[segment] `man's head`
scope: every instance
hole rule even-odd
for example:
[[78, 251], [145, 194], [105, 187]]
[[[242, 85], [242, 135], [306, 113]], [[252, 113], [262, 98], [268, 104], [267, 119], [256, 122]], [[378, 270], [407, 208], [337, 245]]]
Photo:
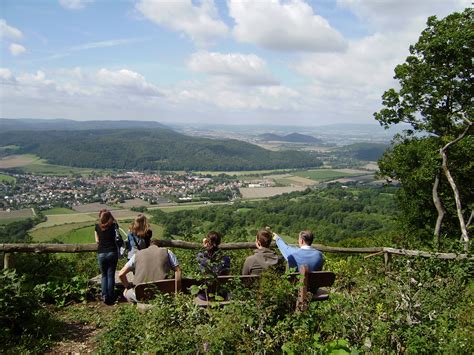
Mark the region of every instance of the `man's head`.
[[269, 248], [272, 240], [272, 234], [269, 230], [263, 229], [261, 230], [259, 230], [256, 237], [256, 244], [258, 248], [260, 247]]
[[312, 244], [314, 237], [313, 233], [311, 231], [307, 230], [303, 231], [302, 230], [299, 234], [299, 240], [298, 238], [299, 245], [300, 247], [305, 245], [309, 246]]

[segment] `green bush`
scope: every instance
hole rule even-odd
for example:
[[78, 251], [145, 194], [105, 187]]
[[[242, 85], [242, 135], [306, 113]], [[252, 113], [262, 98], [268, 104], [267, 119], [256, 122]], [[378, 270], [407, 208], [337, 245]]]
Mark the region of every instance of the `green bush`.
[[25, 277], [20, 277], [15, 271], [7, 270], [3, 270], [0, 274], [0, 342], [2, 345], [2, 351], [7, 351], [12, 353], [42, 351], [48, 346], [56, 325], [55, 321], [50, 317], [50, 312], [43, 308], [39, 302], [37, 295], [32, 290], [25, 282]]

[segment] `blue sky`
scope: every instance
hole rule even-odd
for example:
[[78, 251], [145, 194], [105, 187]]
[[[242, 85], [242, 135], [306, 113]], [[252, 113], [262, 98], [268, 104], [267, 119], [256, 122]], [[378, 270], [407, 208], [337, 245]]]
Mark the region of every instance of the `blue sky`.
[[50, 118], [57, 117], [81, 120], [98, 119], [136, 119], [166, 122], [316, 125], [349, 122], [372, 123], [372, 113], [379, 108], [381, 93], [397, 84], [393, 81], [393, 68], [404, 60], [409, 45], [417, 40], [429, 15], [442, 17], [471, 5], [469, 0], [317, 0], [312, 1], [294, 0], [238, 0], [166, 1], [136, 0], [2, 0], [0, 4], [0, 82], [0, 117]]

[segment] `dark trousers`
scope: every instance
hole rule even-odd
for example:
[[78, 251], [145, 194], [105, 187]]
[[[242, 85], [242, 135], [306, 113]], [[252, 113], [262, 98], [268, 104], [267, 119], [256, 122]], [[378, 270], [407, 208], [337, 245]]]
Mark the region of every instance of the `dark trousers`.
[[105, 253], [98, 253], [98, 259], [99, 267], [101, 274], [101, 285], [102, 297], [105, 303], [109, 304], [113, 304], [115, 301], [115, 272], [118, 260], [118, 256], [117, 252], [107, 252]]

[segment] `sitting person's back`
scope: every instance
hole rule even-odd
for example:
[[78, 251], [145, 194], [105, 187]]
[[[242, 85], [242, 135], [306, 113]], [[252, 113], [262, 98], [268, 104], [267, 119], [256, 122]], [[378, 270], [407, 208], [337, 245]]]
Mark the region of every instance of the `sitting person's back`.
[[219, 233], [212, 231], [207, 234], [207, 236], [203, 240], [203, 245], [206, 251], [198, 253], [197, 258], [198, 263], [200, 272], [204, 275], [209, 276], [216, 276], [225, 275], [229, 274], [230, 270], [230, 258], [227, 256], [222, 254], [221, 250], [219, 249], [219, 245], [221, 241], [221, 237]]
[[256, 238], [256, 242], [257, 250], [255, 250], [254, 255], [247, 257], [244, 263], [242, 271], [242, 275], [259, 275], [265, 270], [272, 267], [277, 268], [281, 265], [282, 258], [277, 255], [276, 253], [269, 249], [272, 239], [272, 235], [270, 231], [266, 230], [260, 230], [257, 234]]
[[[203, 275], [211, 278], [208, 283], [208, 286], [212, 286], [211, 288], [215, 287], [217, 284], [212, 280], [222, 275], [228, 275], [230, 272], [230, 259], [228, 255], [223, 255], [219, 247], [221, 241], [221, 237], [219, 233], [212, 231], [211, 230], [203, 240], [203, 245], [206, 251], [198, 253], [197, 258], [199, 269]], [[206, 302], [215, 298], [209, 297], [209, 293], [213, 293], [206, 289], [199, 292], [197, 296], [197, 302], [204, 301]], [[216, 290], [217, 294], [223, 299], [228, 299], [228, 294], [223, 290]]]
[[324, 260], [321, 252], [311, 246], [314, 238], [312, 231], [303, 231], [299, 233], [298, 243], [300, 248], [288, 246], [283, 239], [274, 233], [274, 238], [279, 249], [283, 256], [288, 262], [288, 267], [300, 269], [302, 265], [307, 265], [310, 271], [318, 271], [322, 270]]
[[[125, 288], [124, 297], [131, 302], [137, 302], [135, 292], [133, 288], [135, 284], [157, 281], [165, 279], [170, 270], [179, 271], [179, 264], [175, 255], [169, 250], [165, 248], [159, 248], [157, 240], [153, 240], [148, 248], [142, 250], [138, 250], [119, 272], [119, 277]], [[126, 275], [130, 272], [134, 272], [133, 284], [129, 282]]]

